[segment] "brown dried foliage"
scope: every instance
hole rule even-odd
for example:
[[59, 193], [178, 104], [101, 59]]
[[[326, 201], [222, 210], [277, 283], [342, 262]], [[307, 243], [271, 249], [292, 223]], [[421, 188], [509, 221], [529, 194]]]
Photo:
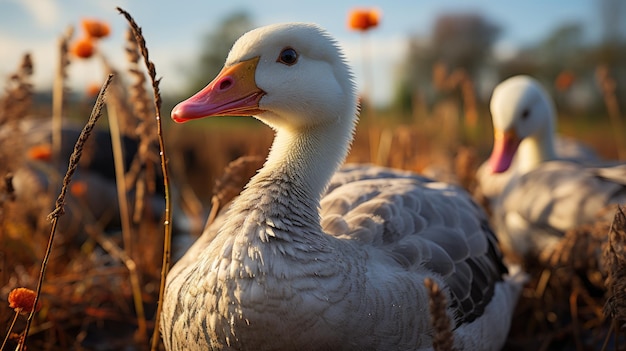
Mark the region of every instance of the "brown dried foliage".
[[447, 300], [444, 294], [436, 282], [429, 278], [425, 278], [424, 282], [429, 294], [429, 305], [430, 313], [433, 329], [433, 349], [436, 351], [450, 351], [454, 350], [454, 339], [451, 327], [450, 319], [447, 313]]
[[607, 288], [607, 299], [604, 308], [604, 314], [609, 318], [613, 319], [617, 324], [618, 330], [622, 330], [626, 321], [626, 216], [620, 206], [615, 213], [614, 219], [609, 232], [609, 238], [604, 246], [603, 255], [603, 259], [604, 269], [607, 274], [605, 283]]
[[[526, 270], [533, 278], [525, 288], [518, 304], [506, 349], [517, 350], [539, 349], [544, 350], [556, 349], [563, 350], [600, 350], [607, 339], [612, 326], [605, 318], [603, 311], [606, 299], [605, 294], [608, 286], [604, 280], [607, 274], [606, 263], [606, 253], [602, 257], [602, 248], [608, 244], [607, 238], [612, 226], [601, 216], [597, 222], [569, 230], [553, 249], [545, 250], [536, 258], [526, 260]], [[615, 206], [610, 206], [600, 212], [602, 216], [606, 211], [615, 211]]]
[[438, 89], [445, 92], [449, 92], [457, 89], [460, 91], [465, 111], [465, 125], [468, 127], [473, 128], [477, 126], [478, 122], [478, 113], [477, 108], [476, 93], [474, 88], [474, 84], [470, 77], [464, 69], [456, 69], [449, 74], [448, 69], [443, 63], [436, 63], [433, 68], [433, 85]]
[[133, 81], [129, 88], [130, 96], [130, 104], [134, 113], [137, 123], [134, 132], [139, 138], [139, 150], [127, 174], [128, 178], [128, 184], [135, 184], [135, 188], [138, 192], [135, 203], [134, 218], [135, 223], [139, 222], [141, 214], [144, 213], [145, 201], [145, 194], [154, 194], [156, 190], [156, 186], [155, 182], [157, 170], [155, 166], [159, 162], [157, 140], [156, 125], [154, 122], [154, 111], [146, 89], [147, 80], [144, 71], [139, 67], [140, 57], [141, 59], [138, 44], [130, 27], [126, 33], [126, 45], [125, 49], [129, 66], [128, 71]]
[[624, 139], [623, 132], [624, 129], [617, 92], [617, 82], [613, 77], [608, 66], [606, 65], [601, 65], [597, 67], [595, 74], [596, 81], [599, 86], [604, 99], [605, 104], [610, 121], [613, 127], [612, 130], [614, 135], [615, 143], [617, 147], [617, 152], [619, 159], [624, 160], [626, 159], [626, 140]]
[[[89, 238], [79, 247], [77, 242], [65, 242], [61, 245], [56, 245], [51, 253], [47, 273], [51, 278], [43, 284], [41, 291], [46, 299], [46, 309], [34, 320], [28, 344], [33, 349], [65, 350], [83, 348], [83, 342], [92, 343], [98, 339], [98, 330], [116, 331], [106, 336], [108, 347], [121, 348], [133, 343], [132, 336], [127, 333], [136, 329], [138, 323], [132, 296], [133, 287], [129, 280], [129, 270], [122, 265], [138, 267], [143, 300], [150, 309], [157, 304], [154, 286], [158, 281], [158, 264], [161, 260], [161, 248], [158, 224], [144, 218], [136, 225], [144, 244], [133, 258], [120, 246], [119, 237], [112, 233], [105, 234], [102, 227], [103, 218], [96, 218], [85, 208], [72, 208], [73, 214], [80, 217], [83, 228], [77, 229]], [[50, 210], [47, 194], [31, 199], [23, 199], [14, 202], [10, 201], [13, 194], [11, 177], [7, 177], [0, 195], [3, 201], [0, 211], [0, 294], [7, 296], [9, 289], [15, 286], [34, 286], [37, 266], [44, 254], [46, 246], [44, 227], [30, 226], [33, 214], [40, 223], [40, 209]], [[20, 161], [26, 152], [17, 152], [20, 143], [15, 143], [9, 148], [0, 148], [0, 157], [9, 156]], [[134, 112], [125, 92], [116, 95], [122, 103], [120, 110], [128, 112], [128, 116], [134, 117]], [[89, 142], [80, 148], [88, 158], [97, 152], [98, 145]], [[7, 318], [7, 306], [0, 305], [0, 330], [6, 330]], [[67, 41], [61, 40], [61, 46], [65, 48], [61, 64], [67, 67]], [[40, 198], [46, 203], [35, 211], [25, 210], [35, 202], [39, 202]], [[128, 118], [133, 125], [128, 132], [135, 135], [139, 118]], [[72, 172], [83, 163], [73, 158], [70, 162]], [[116, 82], [116, 91], [123, 92], [124, 88], [119, 78]], [[56, 204], [74, 206], [77, 202], [67, 203], [60, 197]], [[101, 57], [107, 71], [117, 71]], [[62, 211], [62, 206], [56, 208], [52, 215], [56, 218]], [[25, 326], [18, 319], [15, 330], [23, 330]], [[0, 165], [2, 175], [6, 174], [6, 162]], [[14, 347], [15, 340], [7, 337], [9, 347]], [[120, 336], [112, 340], [108, 337], [121, 332]], [[64, 188], [68, 192], [71, 185], [66, 181]], [[93, 249], [101, 246], [107, 254]], [[73, 197], [89, 197], [83, 192]], [[154, 149], [152, 160], [158, 162]], [[154, 123], [154, 119], [145, 118], [149, 122]], [[3, 137], [0, 142], [10, 142]], [[11, 116], [22, 120], [23, 116]], [[18, 140], [24, 139], [15, 133]], [[141, 170], [145, 170], [145, 165], [140, 165]]]
[[566, 231], [564, 237], [550, 250], [544, 250], [539, 257], [539, 261], [543, 266], [555, 269], [561, 269], [566, 268], [572, 272], [583, 272], [588, 279], [598, 287], [603, 287], [602, 276], [600, 269], [601, 246], [606, 242], [607, 234], [609, 231], [610, 223], [603, 220], [599, 220], [593, 223], [584, 225]]
[[32, 75], [34, 70], [31, 55], [28, 53], [23, 56], [21, 64], [16, 72], [9, 76], [5, 89], [5, 94], [0, 100], [0, 125], [4, 125], [10, 121], [16, 122], [27, 116], [32, 102], [33, 90], [33, 86], [31, 82]]
[[214, 192], [211, 202], [211, 212], [207, 221], [207, 225], [211, 224], [221, 209], [242, 191], [244, 187], [250, 179], [263, 164], [265, 158], [258, 156], [242, 156], [231, 162], [226, 167], [224, 173], [215, 183]]
[[124, 16], [129, 24], [132, 31], [147, 70], [153, 90], [154, 105], [156, 125], [156, 139], [158, 142], [160, 161], [163, 180], [165, 203], [164, 217], [163, 224], [164, 226], [162, 263], [161, 266], [157, 309], [155, 313], [154, 326], [151, 343], [151, 350], [157, 350], [160, 341], [159, 326], [163, 298], [164, 294], [166, 277], [169, 271], [171, 253], [172, 227], [172, 204], [167, 156], [164, 140], [161, 116], [161, 105], [162, 103], [159, 84], [161, 80], [156, 78], [156, 69], [154, 64], [149, 58], [149, 54], [145, 39], [142, 34], [142, 31], [130, 14], [119, 7], [117, 7], [118, 12]]
[[4, 132], [0, 139], [0, 148], [4, 150], [11, 150], [14, 152], [0, 152], [0, 171], [5, 180], [4, 185], [5, 196], [0, 196], [0, 223], [2, 223], [2, 218], [8, 209], [3, 206], [5, 201], [14, 199], [13, 186], [11, 180], [7, 176], [19, 167], [22, 161], [19, 156], [24, 152], [22, 139], [24, 139], [19, 127], [20, 122], [29, 117], [33, 96], [33, 85], [31, 81], [34, 70], [31, 54], [25, 53], [19, 66], [16, 72], [10, 75], [5, 88], [5, 92], [0, 98], [0, 126], [3, 126]]

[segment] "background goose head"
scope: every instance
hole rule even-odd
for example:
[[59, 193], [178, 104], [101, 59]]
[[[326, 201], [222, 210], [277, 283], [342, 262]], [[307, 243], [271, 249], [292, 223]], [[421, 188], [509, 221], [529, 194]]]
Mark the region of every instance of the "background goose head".
[[172, 111], [172, 118], [178, 122], [210, 116], [254, 116], [276, 130], [276, 136], [264, 167], [256, 179], [262, 179], [261, 174], [270, 174], [275, 170], [293, 175], [298, 174], [300, 185], [309, 189], [311, 197], [321, 196], [331, 176], [345, 159], [353, 134], [357, 118], [357, 101], [352, 74], [338, 45], [327, 32], [316, 25], [303, 23], [285, 23], [258, 28], [243, 35], [233, 46], [226, 60], [224, 67], [217, 77], [202, 90], [190, 98], [178, 104]]
[[494, 131], [494, 144], [490, 160], [491, 172], [498, 173], [506, 171], [510, 166], [516, 151], [518, 156], [517, 170], [523, 172], [529, 171], [542, 162], [555, 158], [554, 143], [553, 137], [555, 125], [555, 108], [548, 94], [537, 80], [525, 75], [518, 75], [508, 79], [500, 83], [494, 90], [490, 105]]

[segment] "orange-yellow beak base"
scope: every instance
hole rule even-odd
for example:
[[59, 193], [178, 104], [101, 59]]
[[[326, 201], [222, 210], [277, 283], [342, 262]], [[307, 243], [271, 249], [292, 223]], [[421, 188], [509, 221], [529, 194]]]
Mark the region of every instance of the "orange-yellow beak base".
[[215, 116], [251, 116], [263, 112], [259, 107], [259, 102], [265, 92], [256, 86], [255, 73], [259, 58], [257, 57], [222, 69], [215, 79], [200, 91], [188, 99], [175, 106], [171, 114], [173, 120], [180, 123], [193, 119]]

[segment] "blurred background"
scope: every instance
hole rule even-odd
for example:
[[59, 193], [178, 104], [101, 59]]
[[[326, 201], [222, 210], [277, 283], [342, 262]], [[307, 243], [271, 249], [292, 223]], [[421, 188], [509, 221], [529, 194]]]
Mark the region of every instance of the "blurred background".
[[[624, 35], [626, 31], [626, 5], [618, 0], [573, 0], [566, 3], [533, 0], [517, 3], [507, 3], [485, 0], [466, 0], [372, 2], [320, 0], [300, 3], [296, 6], [287, 6], [281, 1], [158, 1], [0, 0], [0, 76], [8, 76], [25, 51], [31, 52], [36, 68], [34, 74], [36, 91], [51, 90], [57, 37], [81, 18], [94, 17], [106, 21], [112, 28], [111, 37], [101, 43], [101, 48], [113, 62], [123, 60], [123, 50], [116, 43], [123, 37], [126, 24], [114, 9], [118, 5], [133, 14], [142, 27], [161, 77], [163, 94], [184, 96], [210, 80], [219, 69], [232, 42], [244, 31], [257, 26], [286, 21], [307, 21], [319, 23], [339, 39], [355, 69], [359, 86], [364, 87], [363, 65], [365, 61], [371, 71], [369, 93], [377, 106], [407, 108], [412, 94], [421, 93], [428, 102], [437, 97], [431, 88], [433, 63], [441, 62], [451, 70], [463, 68], [475, 83], [477, 96], [482, 100], [488, 99], [493, 86], [505, 77], [520, 72], [534, 74], [554, 87], [555, 79], [565, 72], [571, 74], [571, 85], [561, 98], [573, 107], [586, 111], [598, 103], [598, 95], [593, 93], [594, 71], [599, 64], [609, 65], [619, 77], [624, 70]], [[362, 33], [349, 30], [346, 19], [349, 12], [358, 7], [375, 8], [380, 14], [380, 23], [366, 33], [368, 50], [363, 50]], [[69, 84], [79, 94], [88, 83], [102, 81], [102, 70], [94, 61], [70, 68], [78, 73], [72, 75]]]

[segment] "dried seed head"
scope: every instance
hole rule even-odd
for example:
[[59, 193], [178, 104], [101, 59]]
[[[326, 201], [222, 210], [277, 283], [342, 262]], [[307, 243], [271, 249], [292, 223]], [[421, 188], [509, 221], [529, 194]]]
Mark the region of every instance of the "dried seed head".
[[604, 309], [605, 316], [613, 319], [618, 323], [621, 329], [626, 322], [626, 248], [626, 216], [620, 206], [615, 213], [614, 219], [609, 232], [609, 237], [604, 245], [603, 260], [604, 269], [607, 274], [605, 283], [608, 291], [608, 295]]
[[[13, 308], [16, 312], [23, 313], [21, 312], [29, 313], [33, 310], [33, 306], [35, 301], [36, 294], [33, 290], [26, 288], [15, 288], [10, 292], [8, 297], [9, 307]], [[35, 312], [41, 310], [41, 305], [42, 304], [38, 303]]]
[[437, 283], [432, 278], [427, 278], [423, 281], [429, 295], [429, 307], [433, 332], [433, 349], [436, 351], [453, 351], [454, 349], [453, 345], [454, 343], [450, 319], [446, 312], [447, 308], [447, 301], [443, 292]]

